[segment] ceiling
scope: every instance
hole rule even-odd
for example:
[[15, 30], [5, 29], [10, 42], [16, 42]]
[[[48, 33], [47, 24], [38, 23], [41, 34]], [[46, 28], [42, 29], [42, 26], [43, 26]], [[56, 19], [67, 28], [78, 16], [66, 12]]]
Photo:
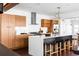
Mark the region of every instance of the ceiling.
[[72, 12], [79, 11], [79, 6], [78, 8], [79, 4], [79, 3], [22, 3], [18, 4], [18, 5], [13, 8], [15, 8], [19, 10], [28, 11], [40, 13], [45, 14], [51, 15], [55, 15], [58, 11], [57, 7], [60, 7], [61, 8], [60, 11], [61, 14], [66, 13]]

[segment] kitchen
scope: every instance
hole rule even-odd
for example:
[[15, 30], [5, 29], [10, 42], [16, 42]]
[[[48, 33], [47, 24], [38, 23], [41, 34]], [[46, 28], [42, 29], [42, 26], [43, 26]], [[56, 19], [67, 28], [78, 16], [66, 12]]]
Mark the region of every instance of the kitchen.
[[[65, 47], [66, 43], [67, 43], [70, 45], [67, 45], [69, 47], [69, 51], [71, 47], [72, 49], [73, 47], [73, 44], [75, 44], [76, 46], [77, 44], [77, 42], [76, 42], [78, 38], [77, 38], [78, 36], [79, 28], [78, 24], [79, 20], [78, 14], [79, 12], [78, 12], [79, 9], [76, 7], [75, 6], [79, 5], [79, 4], [75, 4], [71, 3], [70, 4], [54, 3], [19, 3], [17, 4], [10, 9], [9, 10], [5, 9], [3, 14], [0, 15], [1, 19], [0, 22], [1, 20], [0, 28], [1, 26], [1, 40], [0, 40], [3, 45], [12, 50], [16, 50], [26, 48], [28, 50], [28, 54], [36, 56], [37, 55], [42, 57], [44, 52], [44, 56], [52, 56], [51, 53], [52, 55], [53, 51], [52, 53], [48, 52], [49, 53], [45, 55], [44, 48], [43, 50], [44, 46], [43, 45], [45, 41], [43, 40], [48, 38], [54, 39], [52, 38], [58, 37], [57, 41], [60, 37], [66, 37], [64, 38], [69, 37], [66, 39], [70, 39], [66, 41], [62, 40], [64, 43], [62, 44], [65, 44], [65, 45], [63, 45], [65, 48], [64, 47], [63, 50], [64, 51], [66, 51], [66, 47]], [[62, 56], [61, 52], [60, 50], [62, 50], [61, 48], [59, 51], [57, 48], [58, 53], [57, 51], [56, 53], [57, 55], [55, 56]], [[58, 45], [55, 46], [59, 48], [60, 48], [59, 44], [61, 44], [61, 42], [56, 41], [54, 41], [58, 43]], [[69, 40], [73, 38], [76, 40]], [[49, 46], [47, 47], [51, 48], [49, 43]], [[74, 11], [75, 8], [77, 11]], [[72, 43], [70, 43], [68, 42], [72, 42], [74, 42]], [[47, 9], [48, 6], [49, 9]], [[47, 7], [45, 7], [46, 5]], [[51, 50], [50, 48], [49, 50]], [[71, 11], [73, 12], [70, 12]], [[40, 52], [41, 51], [43, 52]]]

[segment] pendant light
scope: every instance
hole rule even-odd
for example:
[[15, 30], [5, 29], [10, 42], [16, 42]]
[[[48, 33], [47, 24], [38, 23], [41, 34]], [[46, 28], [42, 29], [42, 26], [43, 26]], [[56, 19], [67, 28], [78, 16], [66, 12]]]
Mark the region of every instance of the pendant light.
[[58, 19], [60, 19], [60, 7], [57, 7], [58, 11]]
[[55, 16], [57, 18], [55, 19], [60, 19], [60, 7], [57, 7], [58, 10]]

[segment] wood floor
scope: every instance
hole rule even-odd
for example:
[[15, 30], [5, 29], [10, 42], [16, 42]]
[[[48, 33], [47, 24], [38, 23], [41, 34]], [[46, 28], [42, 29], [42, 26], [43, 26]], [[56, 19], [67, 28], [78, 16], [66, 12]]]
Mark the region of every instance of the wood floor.
[[[26, 48], [22, 48], [24, 49], [12, 50], [17, 53], [21, 56], [32, 56], [28, 54], [28, 49]], [[68, 50], [66, 55], [63, 54], [62, 56], [78, 56], [76, 53], [75, 55], [73, 51], [72, 50], [69, 54]]]
[[28, 49], [26, 48], [21, 48], [23, 49], [12, 50], [17, 53], [21, 56], [32, 56], [28, 54]]

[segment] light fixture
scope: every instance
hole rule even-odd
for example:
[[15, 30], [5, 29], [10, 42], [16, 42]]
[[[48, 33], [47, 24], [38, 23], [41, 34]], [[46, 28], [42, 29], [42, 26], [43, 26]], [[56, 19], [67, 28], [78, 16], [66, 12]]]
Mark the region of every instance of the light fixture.
[[56, 33], [59, 34], [60, 32], [60, 19], [61, 21], [60, 14], [60, 7], [57, 7], [57, 12], [55, 16], [55, 20], [59, 21], [58, 22], [58, 24], [54, 24], [53, 29], [55, 35]]
[[60, 7], [56, 7], [58, 8], [58, 17], [60, 20]]
[[58, 10], [55, 16], [57, 18], [55, 19], [60, 19], [60, 7], [57, 7]]

